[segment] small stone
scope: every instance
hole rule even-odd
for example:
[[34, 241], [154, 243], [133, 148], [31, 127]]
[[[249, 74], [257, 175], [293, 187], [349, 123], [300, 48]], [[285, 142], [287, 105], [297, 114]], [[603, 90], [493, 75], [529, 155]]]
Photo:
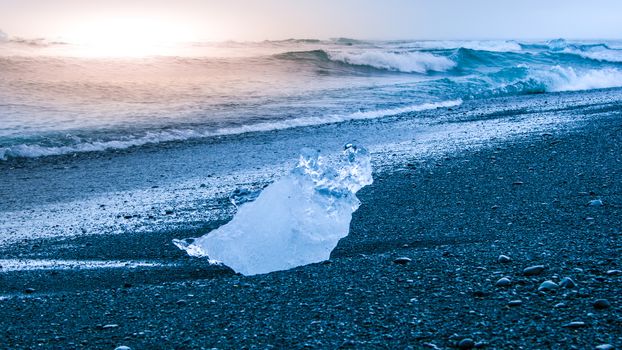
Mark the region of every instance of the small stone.
[[596, 199], [588, 202], [588, 205], [591, 206], [595, 206], [600, 207], [598, 206], [603, 206], [603, 203], [601, 199]]
[[485, 341], [480, 341], [476, 343], [475, 344], [475, 348], [480, 349], [480, 348], [484, 348], [488, 346], [488, 343]]
[[536, 266], [531, 266], [526, 268], [523, 270], [523, 274], [526, 276], [533, 276], [541, 274], [545, 269], [546, 269], [544, 265], [534, 265]]
[[113, 350], [133, 350], [130, 347], [123, 345], [117, 347]]
[[394, 262], [394, 263], [399, 265], [403, 265], [407, 264], [411, 262], [411, 259], [406, 257], [400, 257], [392, 261]]
[[512, 283], [509, 278], [505, 277], [504, 277], [500, 279], [494, 284], [498, 287], [507, 287], [511, 286]]
[[498, 262], [501, 263], [509, 263], [513, 260], [508, 256], [504, 255], [500, 255], [498, 258]]
[[601, 310], [609, 308], [611, 305], [609, 301], [605, 299], [598, 299], [593, 303], [593, 307], [596, 309]]
[[587, 326], [585, 322], [579, 321], [573, 321], [563, 326], [563, 327], [568, 328], [575, 329], [582, 328]]
[[513, 300], [508, 302], [508, 306], [513, 307], [521, 306], [522, 305], [522, 301], [520, 300]]
[[485, 291], [481, 290], [477, 290], [473, 292], [473, 296], [476, 297], [485, 297], [490, 295], [490, 292]]
[[473, 339], [467, 338], [463, 339], [458, 343], [458, 348], [461, 349], [467, 349], [465, 350], [471, 349], [475, 347], [475, 343]]
[[591, 292], [590, 290], [585, 288], [580, 288], [577, 294], [578, 297], [586, 298], [591, 296]]
[[545, 281], [539, 286], [538, 291], [550, 291], [555, 290], [559, 287], [557, 283], [556, 283], [552, 281], [549, 280]]
[[35, 292], [35, 289], [31, 288], [26, 288], [24, 291], [25, 294], [31, 294]]
[[567, 288], [569, 289], [574, 288], [576, 287], [576, 283], [569, 277], [564, 277], [560, 282], [560, 286], [563, 288]]
[[614, 346], [610, 344], [603, 344], [596, 346], [596, 350], [614, 350]]

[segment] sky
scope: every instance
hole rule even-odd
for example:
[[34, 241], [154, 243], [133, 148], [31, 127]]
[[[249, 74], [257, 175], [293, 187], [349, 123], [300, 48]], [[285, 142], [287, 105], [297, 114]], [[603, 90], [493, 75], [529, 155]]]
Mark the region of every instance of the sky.
[[277, 40], [291, 38], [313, 38], [324, 39], [342, 37], [361, 39], [547, 39], [560, 37], [575, 39], [622, 39], [622, 1], [616, 0], [526, 0], [516, 1], [494, 0], [229, 0], [218, 1], [206, 0], [107, 0], [103, 1], [81, 0], [0, 0], [0, 29], [11, 37], [33, 38], [37, 37], [65, 41], [114, 40], [120, 37], [162, 39], [169, 41], [218, 41], [229, 40], [244, 41]]

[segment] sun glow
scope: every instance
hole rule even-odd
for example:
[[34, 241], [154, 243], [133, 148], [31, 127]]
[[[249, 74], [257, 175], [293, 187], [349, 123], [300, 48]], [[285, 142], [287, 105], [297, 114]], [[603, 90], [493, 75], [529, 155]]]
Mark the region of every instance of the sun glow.
[[177, 46], [181, 43], [195, 41], [193, 31], [187, 26], [181, 23], [142, 18], [115, 18], [88, 22], [71, 28], [66, 38], [71, 43], [78, 45], [78, 53], [85, 56], [104, 57], [138, 57], [160, 55], [174, 55]]

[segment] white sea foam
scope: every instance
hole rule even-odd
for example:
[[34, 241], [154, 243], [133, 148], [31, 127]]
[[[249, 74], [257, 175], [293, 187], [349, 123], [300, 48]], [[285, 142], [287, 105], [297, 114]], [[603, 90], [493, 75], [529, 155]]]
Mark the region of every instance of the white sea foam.
[[380, 69], [410, 73], [425, 73], [431, 71], [446, 71], [455, 67], [456, 63], [448, 58], [424, 52], [396, 52], [377, 50], [367, 51], [329, 51], [328, 55], [331, 60], [355, 65], [368, 66]]
[[41, 270], [56, 270], [79, 269], [123, 268], [152, 267], [169, 266], [171, 265], [164, 265], [158, 262], [138, 261], [98, 260], [75, 260], [31, 259], [0, 259], [0, 272], [20, 271]]
[[595, 60], [599, 61], [619, 63], [622, 62], [622, 50], [614, 49], [600, 48], [596, 48], [587, 50], [583, 50], [571, 48], [565, 48], [562, 52], [571, 54], [586, 58]]
[[622, 87], [622, 71], [611, 68], [604, 69], [576, 70], [571, 67], [566, 67], [556, 66], [548, 71], [540, 73], [541, 78], [547, 87], [547, 91], [557, 92], [558, 91], [574, 91], [607, 88], [618, 87]]
[[226, 135], [232, 135], [253, 132], [262, 132], [292, 128], [343, 122], [350, 120], [373, 119], [400, 114], [447, 107], [453, 107], [461, 104], [462, 100], [450, 100], [441, 102], [419, 104], [390, 109], [362, 111], [344, 115], [329, 115], [321, 117], [304, 117], [273, 121], [228, 128], [221, 128], [216, 130], [200, 131], [188, 129], [176, 129], [154, 132], [148, 132], [143, 135], [129, 136], [121, 140], [82, 142], [72, 145], [53, 147], [34, 144], [22, 144], [8, 147], [0, 148], [0, 159], [5, 160], [10, 157], [34, 158], [38, 157], [86, 152], [101, 151], [113, 149], [124, 149], [137, 146], [173, 141], [180, 141], [197, 138]]

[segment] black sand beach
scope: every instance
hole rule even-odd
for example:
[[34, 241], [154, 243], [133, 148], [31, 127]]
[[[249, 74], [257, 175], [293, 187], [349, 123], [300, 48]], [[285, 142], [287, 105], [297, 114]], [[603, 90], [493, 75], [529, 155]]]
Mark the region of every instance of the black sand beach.
[[[415, 161], [373, 174], [376, 182], [358, 193], [362, 204], [353, 217], [350, 235], [341, 241], [328, 262], [248, 278], [186, 256], [170, 244], [170, 239], [192, 236], [218, 226], [222, 222], [209, 222], [195, 232], [166, 232], [137, 235], [130, 240], [123, 236], [88, 236], [19, 244], [1, 249], [4, 257], [24, 258], [53, 250], [55, 258], [90, 259], [170, 259], [174, 267], [0, 272], [0, 348], [112, 349], [123, 344], [134, 349], [269, 348], [390, 348], [587, 349], [610, 343], [609, 349], [622, 347], [622, 154], [622, 109], [585, 110], [593, 114], [589, 123], [573, 131], [527, 134], [491, 146], [421, 162]], [[542, 282], [549, 280], [558, 284], [568, 276], [576, 286], [558, 287], [548, 291], [537, 291]], [[525, 276], [524, 268], [543, 265], [540, 272]], [[495, 285], [503, 277], [510, 279], [507, 286]], [[501, 254], [511, 259], [499, 263]]]

